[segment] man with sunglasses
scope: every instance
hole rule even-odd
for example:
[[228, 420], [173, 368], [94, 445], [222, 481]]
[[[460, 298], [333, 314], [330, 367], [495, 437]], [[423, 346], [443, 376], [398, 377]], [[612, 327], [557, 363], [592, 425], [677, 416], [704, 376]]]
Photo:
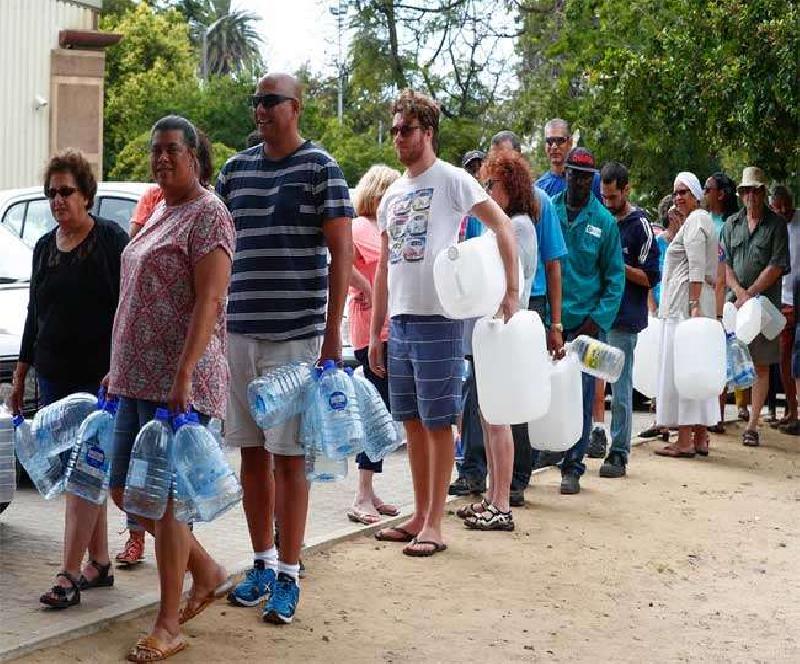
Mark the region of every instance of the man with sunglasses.
[[[592, 182], [597, 173], [594, 156], [589, 150], [581, 147], [570, 150], [565, 161], [567, 188], [553, 199], [569, 254], [562, 262], [562, 318], [565, 341], [570, 341], [583, 334], [602, 340], [614, 321], [619, 309], [625, 286], [625, 268], [618, 225], [615, 219], [592, 192]], [[580, 493], [579, 479], [585, 471], [583, 460], [588, 448], [592, 421], [592, 407], [595, 390], [595, 377], [582, 372], [583, 400], [583, 424], [581, 438], [566, 453], [561, 465], [562, 477], [560, 492], [569, 495]]]
[[[544, 129], [546, 154], [550, 163], [550, 170], [538, 178], [535, 185], [545, 191], [551, 198], [565, 190], [567, 186], [565, 163], [566, 158], [573, 146], [573, 141], [568, 123], [564, 119], [556, 118], [547, 122]], [[592, 191], [597, 199], [601, 201], [600, 176], [595, 172], [592, 183]]]
[[[738, 309], [749, 299], [763, 295], [777, 308], [781, 307], [781, 277], [789, 271], [790, 267], [787, 226], [785, 221], [767, 206], [767, 184], [762, 169], [755, 167], [745, 167], [737, 192], [745, 207], [726, 221], [722, 231], [721, 243], [725, 254], [727, 284], [731, 292], [729, 298]], [[758, 427], [761, 410], [766, 400], [769, 384], [770, 366], [780, 362], [780, 345], [779, 338], [768, 340], [760, 333], [748, 346], [756, 371], [756, 381], [752, 389], [752, 406], [748, 423], [742, 437], [743, 445], [754, 447], [760, 444]]]
[[[300, 84], [287, 74], [268, 74], [259, 81], [252, 103], [254, 118], [263, 142], [232, 157], [222, 169], [215, 189], [233, 215], [238, 237], [228, 300], [229, 361], [231, 386], [226, 425], [226, 443], [241, 448], [243, 503], [254, 553], [254, 566], [227, 599], [236, 606], [255, 606], [264, 598], [263, 621], [278, 624], [291, 623], [299, 598], [299, 560], [307, 514], [308, 498], [304, 450], [298, 439], [299, 417], [263, 433], [249, 414], [247, 385], [262, 372], [297, 361], [341, 360], [341, 322], [352, 266], [351, 207], [346, 180], [339, 166], [327, 152], [301, 136], [298, 127], [302, 105]], [[279, 551], [273, 539], [273, 512], [280, 532]]]

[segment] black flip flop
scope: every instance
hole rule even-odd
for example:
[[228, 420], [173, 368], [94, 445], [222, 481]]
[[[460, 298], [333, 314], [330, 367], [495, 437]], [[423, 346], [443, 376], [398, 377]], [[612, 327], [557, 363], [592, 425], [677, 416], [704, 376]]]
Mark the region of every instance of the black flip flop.
[[753, 447], [757, 447], [760, 445], [759, 432], [754, 430], [744, 430], [742, 437], [742, 442], [744, 446]]
[[[380, 530], [375, 533], [374, 536], [376, 540], [384, 542], [399, 543], [411, 543], [417, 535], [401, 527], [389, 527]], [[388, 531], [393, 531], [401, 534], [401, 538], [385, 536]]]
[[412, 549], [408, 547], [404, 547], [403, 552], [406, 555], [412, 557], [430, 557], [447, 549], [447, 544], [424, 540], [417, 540], [415, 537], [410, 544], [425, 545], [432, 545], [434, 549], [424, 550]]

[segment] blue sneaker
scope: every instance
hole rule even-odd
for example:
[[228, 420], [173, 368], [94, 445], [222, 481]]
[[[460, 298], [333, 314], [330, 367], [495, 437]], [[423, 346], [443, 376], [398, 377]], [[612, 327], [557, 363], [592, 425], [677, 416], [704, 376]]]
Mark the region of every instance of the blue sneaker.
[[228, 594], [227, 599], [229, 603], [235, 606], [249, 607], [254, 606], [272, 594], [276, 576], [274, 570], [266, 567], [264, 561], [256, 560], [252, 569], [248, 571], [244, 579]]
[[271, 596], [265, 604], [262, 617], [264, 622], [276, 624], [288, 624], [292, 622], [298, 601], [299, 601], [300, 590], [294, 579], [283, 572], [279, 573], [275, 582]]

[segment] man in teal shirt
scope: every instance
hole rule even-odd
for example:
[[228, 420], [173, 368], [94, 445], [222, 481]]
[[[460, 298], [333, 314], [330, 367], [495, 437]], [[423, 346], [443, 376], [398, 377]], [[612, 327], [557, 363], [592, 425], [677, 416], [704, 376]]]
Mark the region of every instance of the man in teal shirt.
[[[553, 201], [569, 254], [562, 260], [562, 321], [565, 341], [569, 341], [582, 334], [601, 339], [610, 328], [617, 314], [625, 287], [625, 270], [618, 227], [614, 218], [592, 192], [592, 183], [596, 169], [594, 156], [587, 149], [581, 147], [570, 150], [566, 160], [567, 189], [555, 197]], [[576, 494], [580, 492], [579, 478], [585, 471], [583, 460], [587, 450], [591, 428], [595, 381], [594, 377], [584, 373], [582, 377], [583, 393], [583, 425], [581, 438], [566, 454], [562, 463], [562, 480], [560, 490], [562, 494]]]

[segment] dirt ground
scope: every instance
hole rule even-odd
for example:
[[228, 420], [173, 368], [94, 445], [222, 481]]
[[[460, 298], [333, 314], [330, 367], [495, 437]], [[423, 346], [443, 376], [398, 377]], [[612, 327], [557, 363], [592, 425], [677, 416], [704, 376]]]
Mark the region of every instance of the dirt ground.
[[[558, 473], [550, 471], [536, 477], [527, 493], [528, 507], [515, 510], [516, 533], [469, 533], [452, 514], [446, 519], [449, 550], [429, 560], [403, 557], [397, 545], [381, 544], [364, 535], [309, 556], [298, 617], [289, 627], [262, 624], [258, 610], [233, 608], [220, 601], [186, 626], [191, 646], [172, 662], [594, 662], [800, 662], [800, 539], [797, 520], [800, 509], [800, 439], [762, 432], [762, 448], [746, 449], [739, 442], [740, 429], [729, 427], [729, 435], [715, 437], [708, 459], [676, 460], [654, 457], [655, 441], [634, 451], [626, 480], [601, 480], [597, 476], [598, 461], [591, 460], [580, 496], [558, 496]], [[18, 663], [121, 661], [127, 649], [152, 621], [151, 614], [28, 656]]]

